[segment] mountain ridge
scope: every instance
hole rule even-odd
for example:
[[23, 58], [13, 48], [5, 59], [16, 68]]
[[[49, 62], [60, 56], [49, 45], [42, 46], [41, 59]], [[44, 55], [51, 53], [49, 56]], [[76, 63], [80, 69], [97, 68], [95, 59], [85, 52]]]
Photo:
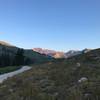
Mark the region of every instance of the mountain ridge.
[[63, 52], [52, 50], [40, 48], [33, 48], [33, 51], [37, 52], [41, 54], [43, 54], [56, 58], [68, 58], [72, 56], [78, 55], [82, 53], [86, 53], [90, 51], [92, 49], [86, 49], [79, 51], [81, 50], [70, 50], [66, 52]]
[[11, 46], [15, 46], [5, 41], [1, 40], [0, 41], [0, 45]]

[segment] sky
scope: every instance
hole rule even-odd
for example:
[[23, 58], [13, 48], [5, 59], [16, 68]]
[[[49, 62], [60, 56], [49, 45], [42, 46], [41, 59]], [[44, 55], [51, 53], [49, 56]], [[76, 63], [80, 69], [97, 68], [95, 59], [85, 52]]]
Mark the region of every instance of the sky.
[[75, 49], [75, 50], [87, 48], [100, 48], [100, 0], [0, 0], [0, 40], [6, 41], [10, 43], [19, 47], [26, 48], [31, 48], [38, 47], [52, 49], [61, 51], [65, 51]]

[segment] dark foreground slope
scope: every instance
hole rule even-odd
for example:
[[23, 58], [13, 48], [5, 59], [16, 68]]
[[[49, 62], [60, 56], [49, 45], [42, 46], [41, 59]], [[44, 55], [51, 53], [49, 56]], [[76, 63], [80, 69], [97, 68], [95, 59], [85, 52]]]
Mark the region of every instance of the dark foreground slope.
[[37, 63], [41, 63], [46, 62], [51, 60], [52, 58], [49, 57], [45, 55], [43, 55], [33, 51], [33, 50], [30, 49], [28, 50], [20, 48], [10, 45], [6, 44], [8, 43], [2, 42], [4, 43], [0, 42], [0, 67], [12, 66], [17, 65], [24, 65]]
[[0, 86], [0, 100], [100, 100], [100, 49], [99, 49], [83, 54], [70, 58], [67, 60], [58, 61], [54, 63], [50, 62], [46, 64], [39, 65], [35, 65], [31, 70], [19, 75], [9, 79], [2, 84]]

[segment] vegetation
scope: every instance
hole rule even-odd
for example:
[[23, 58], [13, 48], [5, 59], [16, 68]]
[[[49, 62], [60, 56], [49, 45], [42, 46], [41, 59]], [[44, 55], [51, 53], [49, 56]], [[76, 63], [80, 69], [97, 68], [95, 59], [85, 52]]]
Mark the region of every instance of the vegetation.
[[25, 63], [24, 60], [24, 50], [19, 48], [15, 51], [17, 52], [13, 52], [11, 51], [12, 49], [11, 50], [6, 47], [7, 46], [2, 46], [1, 50], [0, 51], [0, 67], [12, 66], [19, 65], [23, 65]]
[[18, 49], [14, 59], [14, 64], [18, 66], [20, 65], [24, 65], [25, 61], [24, 63], [24, 50], [22, 49]]
[[27, 65], [38, 63], [36, 64], [41, 63], [47, 62], [53, 60], [53, 59], [45, 55], [40, 54], [31, 50], [27, 50], [15, 47], [2, 45], [0, 43], [0, 67], [12, 66]]
[[9, 66], [5, 67], [1, 67], [0, 70], [0, 74], [2, 74], [14, 71], [21, 68], [20, 66]]
[[100, 100], [100, 49], [98, 49], [90, 52], [73, 57], [70, 58], [66, 60], [67, 59], [60, 59], [54, 62], [49, 62], [45, 64], [33, 65], [33, 67], [32, 69], [28, 71], [13, 77], [14, 78], [10, 78], [0, 85], [0, 100]]

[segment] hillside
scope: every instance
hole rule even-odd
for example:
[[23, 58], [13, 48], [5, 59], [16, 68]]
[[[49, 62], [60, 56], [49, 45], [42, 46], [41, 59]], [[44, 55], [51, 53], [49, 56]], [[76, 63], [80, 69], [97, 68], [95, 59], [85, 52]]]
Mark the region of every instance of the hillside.
[[44, 54], [50, 56], [54, 58], [65, 58], [65, 56], [64, 52], [61, 52], [53, 50], [46, 49], [38, 48], [33, 48], [33, 51], [37, 52], [41, 54]]
[[19, 75], [12, 78], [10, 78], [0, 85], [0, 100], [100, 100], [100, 49], [96, 49], [89, 52], [78, 55], [70, 58], [66, 60], [67, 59], [58, 60], [55, 62], [50, 62], [45, 64], [35, 65], [34, 66], [31, 70]]
[[52, 58], [46, 55], [38, 53], [32, 50], [33, 49], [28, 49], [27, 51], [27, 48], [24, 52], [24, 55], [29, 58], [32, 59], [33, 64], [36, 63], [43, 63], [54, 60], [54, 58]]
[[10, 46], [14, 46], [12, 45], [11, 44], [4, 41], [0, 41], [0, 45]]
[[2, 41], [1, 43], [0, 41], [0, 67], [10, 66], [17, 65], [15, 64], [14, 63], [15, 57], [18, 57], [16, 56], [19, 51], [19, 53], [22, 52], [23, 54], [23, 61], [24, 59], [23, 63], [24, 65], [28, 64], [41, 63], [46, 62], [50, 60], [51, 60], [53, 59], [45, 55], [41, 54], [40, 54], [36, 52], [31, 49], [28, 49], [28, 50], [20, 48], [13, 46], [8, 43]]

